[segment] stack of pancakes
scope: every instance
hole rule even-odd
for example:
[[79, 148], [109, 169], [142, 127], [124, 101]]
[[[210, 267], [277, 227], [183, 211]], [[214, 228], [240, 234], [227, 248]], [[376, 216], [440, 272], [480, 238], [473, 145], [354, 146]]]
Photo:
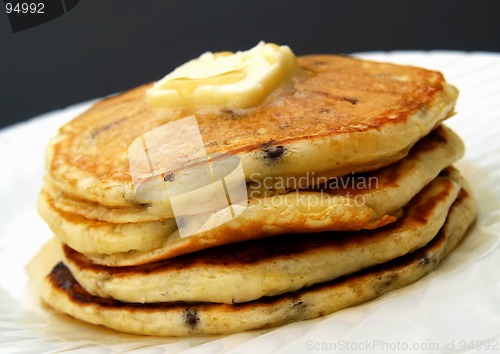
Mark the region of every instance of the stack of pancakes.
[[[453, 114], [458, 91], [436, 71], [329, 55], [299, 56], [300, 75], [293, 81], [293, 87], [271, 97], [262, 105], [249, 110], [198, 111], [194, 109], [154, 110], [145, 102], [146, 85], [101, 101], [61, 128], [48, 145], [46, 181], [39, 198], [39, 211], [61, 243], [63, 259], [44, 280], [43, 299], [56, 310], [88, 322], [131, 333], [172, 336], [227, 333], [267, 327], [318, 317], [371, 299], [411, 283], [433, 270], [460, 240], [475, 217], [475, 204], [461, 176], [451, 165], [465, 153], [461, 139], [440, 123]], [[231, 211], [232, 218], [208, 226], [199, 224], [187, 237], [180, 230], [192, 219], [176, 214], [170, 198], [145, 201], [138, 193], [131, 168], [130, 145], [153, 130], [188, 116], [195, 116], [207, 155], [216, 161], [218, 156], [236, 156], [241, 164], [247, 198], [235, 214], [231, 207], [214, 211], [203, 220], [214, 220]], [[174, 172], [159, 171], [164, 187], [183, 180], [183, 167], [177, 166]], [[193, 188], [190, 199], [195, 214], [210, 198]]]

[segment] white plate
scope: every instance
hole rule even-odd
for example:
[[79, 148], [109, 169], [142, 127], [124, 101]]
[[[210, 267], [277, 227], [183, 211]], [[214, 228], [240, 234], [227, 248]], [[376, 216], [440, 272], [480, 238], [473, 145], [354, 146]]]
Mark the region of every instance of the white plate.
[[343, 351], [348, 352], [469, 352], [475, 348], [500, 350], [500, 248], [498, 244], [500, 226], [500, 55], [491, 53], [432, 52], [418, 52], [362, 53], [365, 58], [415, 65], [441, 70], [450, 82], [458, 87], [461, 93], [457, 107], [458, 114], [447, 123], [461, 135], [467, 146], [466, 156], [458, 165], [471, 183], [479, 203], [479, 217], [469, 237], [436, 271], [415, 284], [360, 306], [344, 310], [319, 319], [283, 326], [272, 330], [249, 332], [219, 337], [199, 337], [184, 339], [153, 338], [118, 334], [59, 316], [28, 301], [26, 295], [28, 283], [25, 266], [52, 234], [37, 214], [35, 206], [38, 191], [41, 187], [44, 167], [44, 149], [49, 137], [53, 135], [59, 126], [89, 106], [89, 102], [40, 116], [27, 122], [0, 131], [1, 166], [0, 181], [0, 351], [31, 353], [70, 351], [109, 353], [128, 351], [136, 353], [219, 353], [223, 352], [246, 353], [305, 353]]

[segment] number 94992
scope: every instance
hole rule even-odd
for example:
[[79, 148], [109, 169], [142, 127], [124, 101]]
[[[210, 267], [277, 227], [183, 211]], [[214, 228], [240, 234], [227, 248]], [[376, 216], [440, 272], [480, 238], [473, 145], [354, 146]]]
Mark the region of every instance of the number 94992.
[[22, 13], [27, 14], [25, 13], [38, 14], [43, 14], [44, 10], [45, 4], [41, 2], [37, 3], [33, 2], [28, 3], [28, 2], [21, 3], [17, 3], [13, 4], [13, 3], [8, 2], [6, 3], [5, 4], [5, 9], [7, 14], [14, 13]]

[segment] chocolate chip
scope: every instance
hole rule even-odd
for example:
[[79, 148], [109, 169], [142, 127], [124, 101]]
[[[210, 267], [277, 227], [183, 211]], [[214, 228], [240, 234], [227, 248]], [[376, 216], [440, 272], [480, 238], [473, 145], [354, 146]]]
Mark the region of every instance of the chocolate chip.
[[360, 101], [356, 98], [350, 97], [343, 97], [344, 100], [349, 102], [354, 105], [355, 105]]
[[198, 314], [196, 309], [190, 308], [191, 309], [186, 309], [183, 314], [183, 320], [186, 325], [193, 329], [197, 327], [200, 321]]
[[264, 151], [264, 158], [267, 158], [275, 160], [281, 158], [283, 155], [285, 151], [285, 148], [282, 146], [275, 146], [277, 147], [266, 149]]
[[175, 176], [176, 175], [172, 172], [165, 175], [164, 174], [164, 178], [163, 178], [165, 182], [172, 182], [174, 180]]
[[321, 108], [319, 111], [319, 113], [324, 113], [322, 114], [326, 113], [330, 113], [330, 109], [326, 108]]

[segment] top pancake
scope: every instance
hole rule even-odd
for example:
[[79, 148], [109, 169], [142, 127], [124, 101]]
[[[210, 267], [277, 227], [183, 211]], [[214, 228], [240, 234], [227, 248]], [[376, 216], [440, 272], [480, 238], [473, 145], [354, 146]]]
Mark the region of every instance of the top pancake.
[[379, 168], [404, 157], [411, 146], [440, 122], [452, 114], [458, 91], [446, 83], [441, 73], [417, 68], [330, 55], [314, 55], [297, 58], [302, 73], [294, 79], [293, 88], [271, 98], [261, 106], [242, 112], [223, 110], [216, 112], [196, 112], [192, 110], [155, 111], [145, 103], [145, 92], [151, 85], [146, 85], [104, 100], [61, 128], [57, 136], [51, 140], [48, 151], [47, 178], [66, 193], [110, 206], [133, 205], [138, 203], [133, 186], [129, 167], [128, 148], [134, 140], [149, 131], [180, 118], [195, 114], [206, 151], [211, 156], [220, 153], [234, 154], [240, 158], [247, 181], [269, 177], [300, 177], [314, 171], [316, 176], [330, 177]]

